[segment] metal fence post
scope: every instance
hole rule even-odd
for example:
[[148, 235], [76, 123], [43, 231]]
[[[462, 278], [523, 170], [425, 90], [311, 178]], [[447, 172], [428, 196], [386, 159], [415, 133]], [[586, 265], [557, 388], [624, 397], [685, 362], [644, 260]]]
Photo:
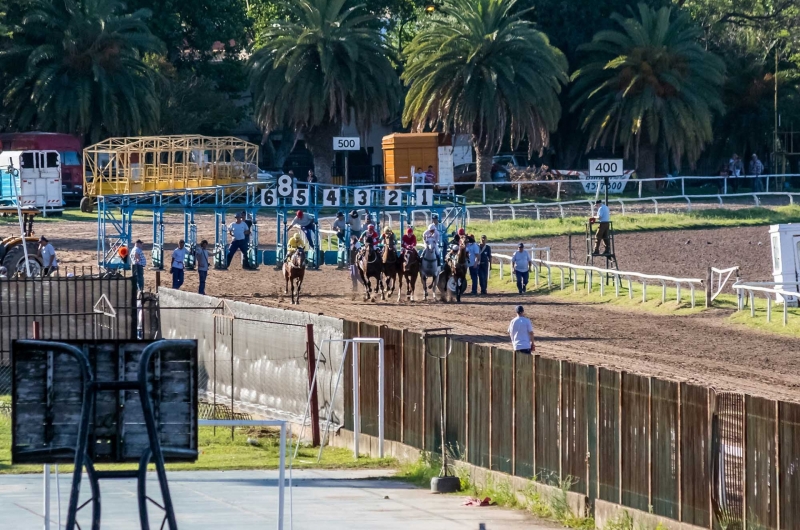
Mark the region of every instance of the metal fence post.
[[315, 376], [316, 362], [313, 324], [306, 324], [306, 330], [308, 381], [310, 393], [310, 415], [312, 438], [312, 446], [316, 447], [320, 445], [319, 408], [318, 402], [317, 387]]

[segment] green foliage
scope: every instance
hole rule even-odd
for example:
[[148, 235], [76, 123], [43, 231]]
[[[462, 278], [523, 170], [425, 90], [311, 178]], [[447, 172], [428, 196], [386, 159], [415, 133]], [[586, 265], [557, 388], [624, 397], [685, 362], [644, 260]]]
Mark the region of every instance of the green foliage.
[[[665, 7], [658, 10], [639, 4], [638, 15], [627, 19], [618, 14], [612, 16], [620, 30], [598, 32], [590, 43], [580, 48], [589, 54], [589, 59], [573, 76], [574, 110], [581, 109], [581, 126], [589, 135], [587, 148], [622, 145], [626, 159], [634, 153], [638, 162], [640, 145], [651, 150], [662, 144], [668, 150], [675, 164], [679, 166], [684, 155], [690, 164], [695, 162], [706, 145], [712, 141], [712, 115], [724, 112], [719, 92], [725, 76], [724, 62], [702, 48], [697, 39], [703, 34], [685, 14]], [[644, 175], [651, 176], [654, 172], [654, 157], [644, 162]]]
[[561, 112], [558, 96], [562, 85], [567, 82], [567, 63], [562, 53], [550, 44], [546, 36], [514, 13], [517, 0], [446, 0], [438, 14], [417, 35], [407, 49], [407, 63], [403, 78], [410, 87], [402, 120], [420, 131], [429, 128], [446, 132], [471, 134], [477, 151], [486, 153], [500, 148], [507, 133], [513, 148], [524, 138], [528, 138], [529, 150], [540, 150], [549, 143], [549, 135], [557, 126]]
[[628, 511], [623, 510], [617, 517], [607, 522], [603, 529], [604, 530], [634, 530], [634, 525], [633, 520]]
[[251, 87], [254, 97], [255, 116], [260, 126], [269, 131], [288, 125], [296, 131], [304, 132], [307, 144], [315, 158], [315, 166], [321, 182], [329, 181], [333, 155], [331, 138], [340, 131], [341, 125], [353, 120], [360, 131], [367, 131], [371, 124], [391, 118], [400, 98], [399, 81], [390, 61], [392, 54], [384, 38], [378, 18], [361, 7], [348, 7], [346, 0], [291, 0], [287, 6], [291, 13], [289, 22], [278, 20], [267, 28], [261, 38], [265, 45], [254, 53], [251, 59]]
[[15, 127], [20, 129], [37, 128], [87, 136], [92, 141], [111, 135], [134, 135], [152, 131], [158, 123], [159, 104], [155, 94], [155, 71], [144, 62], [144, 54], [161, 52], [162, 43], [151, 34], [146, 24], [149, 14], [145, 9], [125, 14], [123, 4], [115, 0], [33, 0], [15, 32], [12, 45], [0, 53], [0, 69], [12, 77], [3, 94], [3, 102]]

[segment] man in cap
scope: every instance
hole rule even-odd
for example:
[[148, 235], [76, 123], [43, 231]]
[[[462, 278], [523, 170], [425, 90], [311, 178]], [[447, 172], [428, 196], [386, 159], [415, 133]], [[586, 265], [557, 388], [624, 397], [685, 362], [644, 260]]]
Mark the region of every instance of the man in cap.
[[519, 243], [517, 251], [512, 255], [512, 265], [516, 279], [516, 282], [519, 294], [523, 294], [526, 292], [527, 284], [529, 280], [529, 275], [530, 267], [532, 264], [529, 254], [524, 249], [523, 243]]
[[306, 213], [301, 210], [298, 210], [295, 217], [289, 227], [290, 228], [297, 226], [299, 227], [306, 237], [308, 243], [312, 250], [315, 248], [316, 238], [315, 236], [316, 232], [316, 220], [314, 215]]
[[58, 268], [58, 264], [55, 251], [53, 245], [49, 243], [48, 239], [45, 236], [41, 236], [39, 242], [38, 252], [41, 257], [44, 268], [42, 272], [43, 276], [47, 276]]
[[528, 318], [524, 316], [524, 310], [523, 306], [519, 305], [515, 309], [517, 316], [511, 320], [508, 330], [514, 352], [524, 354], [530, 354], [535, 351], [534, 336], [534, 329], [532, 323]]
[[[596, 241], [593, 254], [598, 256], [601, 240], [604, 245], [604, 254], [610, 254], [610, 242], [609, 238], [610, 218], [610, 211], [607, 205], [604, 204], [600, 199], [594, 204], [598, 207], [596, 220], [598, 224], [596, 235]], [[590, 224], [594, 221], [591, 218], [590, 220]]]
[[235, 222], [229, 224], [228, 231], [232, 238], [227, 255], [227, 266], [228, 268], [237, 250], [242, 252], [243, 256], [246, 256], [247, 252], [246, 239], [247, 225], [243, 222], [243, 217], [241, 213], [237, 213], [235, 216]]

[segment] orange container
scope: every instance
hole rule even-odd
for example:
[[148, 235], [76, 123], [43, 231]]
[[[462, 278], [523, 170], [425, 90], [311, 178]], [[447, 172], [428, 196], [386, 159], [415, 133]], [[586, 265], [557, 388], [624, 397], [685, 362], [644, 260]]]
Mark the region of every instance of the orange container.
[[385, 184], [412, 184], [412, 167], [417, 169], [421, 167], [424, 172], [431, 165], [438, 178], [439, 167], [438, 162], [438, 147], [451, 144], [449, 136], [438, 133], [395, 133], [382, 138], [384, 176]]

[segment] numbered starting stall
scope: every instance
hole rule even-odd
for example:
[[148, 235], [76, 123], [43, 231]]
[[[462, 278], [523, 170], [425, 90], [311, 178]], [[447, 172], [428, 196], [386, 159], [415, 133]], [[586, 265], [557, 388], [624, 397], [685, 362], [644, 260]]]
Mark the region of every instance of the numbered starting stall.
[[[466, 200], [461, 196], [436, 194], [432, 188], [419, 188], [411, 192], [373, 187], [354, 187], [304, 183], [295, 183], [289, 175], [283, 175], [273, 184], [262, 182], [181, 190], [156, 191], [121, 195], [98, 196], [98, 262], [104, 269], [129, 268], [130, 264], [119, 257], [119, 249], [124, 246], [130, 248], [133, 239], [131, 222], [134, 211], [146, 210], [153, 213], [153, 266], [161, 270], [164, 266], [164, 213], [171, 211], [182, 211], [184, 218], [184, 240], [191, 256], [197, 243], [196, 213], [214, 213], [215, 219], [214, 262], [217, 269], [227, 268], [226, 254], [229, 242], [228, 224], [231, 214], [245, 211], [251, 234], [247, 243], [247, 263], [252, 270], [261, 265], [277, 265], [285, 258], [288, 240], [295, 230], [302, 233], [309, 248], [309, 266], [316, 269], [323, 264], [336, 264], [343, 254], [336, 251], [322, 252], [318, 222], [324, 216], [333, 217], [338, 210], [366, 212], [379, 229], [386, 223], [399, 227], [398, 242], [406, 226], [414, 223], [415, 218], [429, 220], [434, 213], [439, 216], [443, 243], [457, 227], [466, 225]], [[276, 234], [275, 250], [259, 249], [259, 221], [275, 218]], [[315, 220], [305, 228], [292, 223], [298, 210], [304, 212], [304, 218]], [[187, 260], [187, 268], [193, 268], [193, 260]]]

